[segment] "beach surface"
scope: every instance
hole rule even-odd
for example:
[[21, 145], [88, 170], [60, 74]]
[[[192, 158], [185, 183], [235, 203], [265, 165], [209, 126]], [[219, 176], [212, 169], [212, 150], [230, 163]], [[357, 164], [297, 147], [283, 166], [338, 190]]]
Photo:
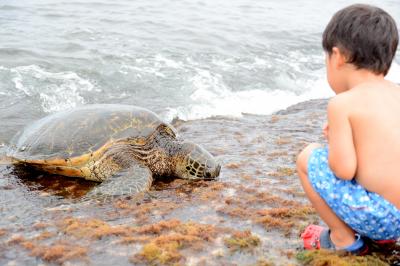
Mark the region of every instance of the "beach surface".
[[[308, 142], [323, 142], [321, 129], [325, 119], [326, 100], [313, 100], [298, 104], [271, 115], [244, 115], [240, 118], [216, 117], [190, 121], [174, 120], [173, 123], [183, 138], [201, 144], [222, 162], [221, 176], [215, 181], [190, 182], [183, 180], [156, 180], [149, 193], [139, 197], [124, 197], [101, 201], [82, 201], [82, 196], [99, 184], [78, 179], [50, 176], [37, 173], [16, 174], [12, 167], [2, 166], [0, 170], [0, 265], [38, 265], [43, 263], [71, 265], [292, 265], [302, 264], [296, 257], [303, 247], [299, 235], [308, 223], [321, 224], [320, 220], [306, 199], [296, 174], [295, 161], [298, 153]], [[397, 261], [394, 256], [386, 256], [388, 262]]]

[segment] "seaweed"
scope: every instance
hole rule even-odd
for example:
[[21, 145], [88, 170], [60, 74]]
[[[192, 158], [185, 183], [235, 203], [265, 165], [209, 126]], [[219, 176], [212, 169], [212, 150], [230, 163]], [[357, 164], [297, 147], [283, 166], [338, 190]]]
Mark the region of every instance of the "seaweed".
[[231, 169], [237, 169], [241, 168], [242, 164], [243, 163], [238, 163], [232, 162], [227, 164], [226, 165], [225, 163], [224, 168]]
[[278, 167], [276, 171], [268, 173], [269, 176], [280, 177], [291, 176], [297, 173], [295, 168], [287, 167]]
[[261, 244], [261, 239], [260, 241], [259, 237], [255, 236], [248, 230], [244, 231], [237, 231], [233, 233], [230, 237], [224, 239], [224, 243], [232, 252], [241, 251], [250, 251]]
[[81, 259], [87, 257], [87, 248], [85, 248], [75, 244], [66, 244], [61, 243], [47, 246], [39, 245], [35, 246], [34, 244], [27, 249], [31, 249], [31, 255], [36, 257], [40, 257], [42, 259], [46, 261], [55, 262], [61, 264], [67, 261], [74, 259]]
[[270, 119], [270, 123], [274, 123], [278, 122], [281, 118], [281, 116], [276, 115], [272, 115]]
[[31, 226], [33, 227], [31, 228], [38, 229], [42, 229], [46, 228], [50, 226], [48, 223], [42, 222], [37, 222]]
[[257, 212], [260, 216], [257, 220], [257, 222], [262, 224], [269, 229], [274, 228], [278, 228], [283, 230], [285, 235], [288, 236], [297, 224], [297, 228], [302, 225], [298, 220], [308, 221], [312, 216], [316, 216], [316, 212], [309, 204], [304, 206], [298, 206], [295, 208], [290, 208], [286, 207], [280, 208], [276, 208], [265, 210], [261, 210]]
[[278, 145], [284, 145], [288, 144], [292, 142], [291, 138], [282, 137], [278, 137], [275, 142]]
[[43, 245], [37, 242], [37, 238], [33, 241], [27, 239], [20, 235], [15, 235], [8, 241], [8, 245], [19, 245], [26, 249], [30, 251], [30, 256], [38, 257], [45, 261], [53, 262], [55, 263], [62, 264], [67, 261], [72, 260], [86, 260], [87, 252], [87, 248], [81, 246], [76, 244], [77, 243], [71, 244], [64, 241], [62, 242], [52, 243], [48, 245]]
[[381, 266], [390, 265], [385, 262], [379, 259], [378, 257], [370, 255], [364, 256], [360, 256], [350, 255], [345, 253], [333, 252], [326, 250], [314, 250], [310, 251], [302, 251], [297, 254], [296, 258], [302, 265], [321, 266], [359, 266], [372, 265]]
[[85, 219], [71, 218], [67, 218], [63, 220], [58, 224], [60, 230], [66, 234], [72, 235], [78, 238], [92, 238], [99, 239], [106, 236], [117, 235], [122, 235], [124, 236], [128, 234], [129, 230], [128, 226], [111, 226], [105, 222], [97, 219]]
[[56, 234], [56, 233], [48, 231], [44, 231], [42, 232], [37, 236], [33, 238], [36, 240], [41, 240], [48, 239], [55, 236]]
[[[268, 230], [281, 230], [285, 236], [289, 236], [293, 230], [303, 225], [298, 221], [311, 222], [318, 218], [315, 211], [310, 205], [303, 205], [297, 201], [284, 199], [284, 198], [265, 192], [260, 192], [254, 189], [241, 187], [240, 186], [236, 188], [237, 194], [233, 197], [229, 197], [224, 199], [225, 206], [218, 209], [218, 213], [241, 219], [250, 220], [257, 224], [261, 224]], [[269, 206], [267, 209], [261, 209], [258, 207], [264, 207]]]
[[143, 245], [141, 251], [130, 258], [131, 263], [137, 263], [144, 262], [151, 265], [169, 265], [185, 261], [185, 257], [180, 252], [180, 250], [190, 247], [198, 250], [203, 248], [204, 241], [208, 242], [213, 240], [216, 234], [216, 228], [210, 225], [203, 225], [192, 222], [182, 223], [177, 220], [170, 220], [168, 221], [163, 221], [152, 225], [136, 228], [135, 231], [143, 234], [154, 234], [158, 235], [151, 239], [149, 243]]
[[130, 261], [135, 264], [139, 261], [144, 261], [151, 265], [166, 265], [178, 262], [182, 259], [182, 255], [178, 251], [178, 243], [174, 242], [167, 245], [160, 247], [153, 243], [148, 244], [143, 246], [142, 251], [133, 257], [130, 258]]
[[275, 264], [269, 260], [267, 260], [263, 258], [261, 259], [259, 259], [256, 263], [251, 265], [252, 266], [274, 266]]
[[173, 219], [172, 220], [162, 221], [159, 222], [155, 224], [146, 225], [144, 226], [138, 227], [134, 229], [137, 233], [148, 234], [156, 234], [156, 235], [160, 234], [164, 231], [173, 229], [182, 224], [181, 223], [179, 220]]
[[7, 234], [7, 230], [5, 229], [0, 228], [0, 237], [2, 237], [6, 235]]

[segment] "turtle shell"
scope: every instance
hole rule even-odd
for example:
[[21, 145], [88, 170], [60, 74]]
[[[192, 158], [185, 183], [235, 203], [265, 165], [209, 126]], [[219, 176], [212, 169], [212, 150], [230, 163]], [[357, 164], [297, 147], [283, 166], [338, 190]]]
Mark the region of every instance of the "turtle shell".
[[23, 160], [32, 160], [65, 159], [93, 152], [109, 141], [130, 137], [145, 138], [154, 132], [159, 125], [163, 123], [156, 114], [146, 109], [127, 105], [102, 104], [100, 105], [89, 105], [53, 114], [43, 118], [26, 127], [23, 131], [19, 132], [11, 141], [11, 148], [8, 156]]

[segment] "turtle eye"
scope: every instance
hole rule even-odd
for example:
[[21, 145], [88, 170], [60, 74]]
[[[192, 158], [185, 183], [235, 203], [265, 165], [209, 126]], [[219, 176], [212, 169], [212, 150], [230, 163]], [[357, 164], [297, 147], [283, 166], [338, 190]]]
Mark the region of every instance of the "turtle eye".
[[211, 174], [212, 173], [208, 172], [204, 175], [208, 178], [211, 178]]
[[174, 138], [176, 138], [176, 135], [173, 129], [169, 126], [165, 124], [161, 124], [159, 127], [166, 133]]

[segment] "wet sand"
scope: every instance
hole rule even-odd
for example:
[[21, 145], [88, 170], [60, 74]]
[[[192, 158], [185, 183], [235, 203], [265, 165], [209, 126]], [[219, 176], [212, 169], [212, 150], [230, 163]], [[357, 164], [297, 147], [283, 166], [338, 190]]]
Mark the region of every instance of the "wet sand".
[[[306, 199], [296, 175], [295, 162], [297, 154], [308, 142], [323, 142], [321, 129], [325, 119], [326, 100], [314, 100], [299, 104], [269, 116], [245, 115], [241, 118], [217, 117], [186, 122], [177, 120], [173, 124], [185, 139], [201, 144], [221, 161], [223, 166], [220, 177], [214, 181], [189, 182], [184, 180], [157, 180], [152, 187], [151, 191], [140, 197], [129, 197], [117, 198], [103, 202], [82, 202], [81, 197], [98, 184], [77, 179], [43, 175], [32, 172], [21, 174], [11, 167], [0, 166], [0, 265], [37, 265], [43, 263], [73, 265], [271, 265], [295, 265], [303, 263], [296, 259], [303, 246], [298, 235], [308, 223], [322, 223]], [[396, 262], [397, 252], [389, 256], [377, 253], [378, 257], [385, 258], [388, 263]]]

